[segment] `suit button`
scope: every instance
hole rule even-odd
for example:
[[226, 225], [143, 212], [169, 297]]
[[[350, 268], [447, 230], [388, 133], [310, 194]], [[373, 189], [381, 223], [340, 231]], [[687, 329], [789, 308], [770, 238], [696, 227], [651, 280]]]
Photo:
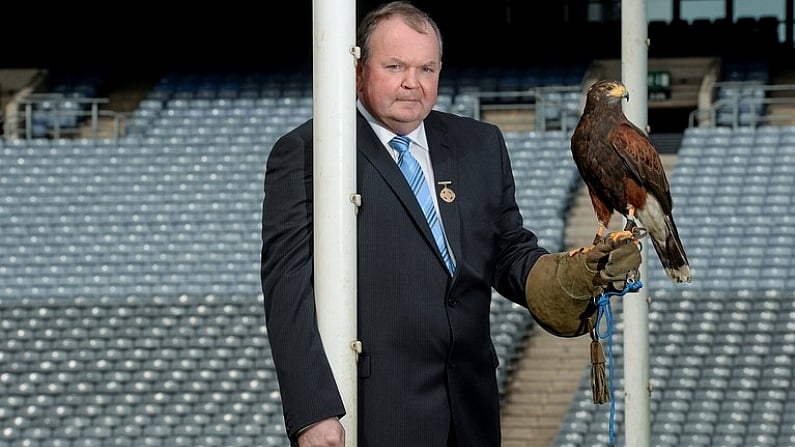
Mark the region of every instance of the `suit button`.
[[448, 302], [447, 300], [449, 306], [452, 307], [456, 306], [458, 304], [458, 300], [454, 298], [450, 297], [452, 298], [448, 298]]

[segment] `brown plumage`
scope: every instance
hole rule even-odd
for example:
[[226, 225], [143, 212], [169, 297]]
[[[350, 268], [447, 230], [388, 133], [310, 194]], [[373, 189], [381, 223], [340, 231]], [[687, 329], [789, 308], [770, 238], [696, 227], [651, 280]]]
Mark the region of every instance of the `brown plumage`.
[[636, 217], [648, 233], [659, 259], [669, 278], [674, 282], [691, 282], [691, 274], [689, 263], [672, 214], [673, 205], [668, 180], [658, 153], [648, 135], [627, 119], [622, 110], [622, 99], [628, 98], [627, 88], [618, 81], [601, 80], [592, 85], [587, 92], [585, 107], [571, 139], [571, 149], [575, 163], [588, 190], [599, 225], [594, 242], [601, 238], [615, 210], [627, 218], [627, 230], [636, 227]]

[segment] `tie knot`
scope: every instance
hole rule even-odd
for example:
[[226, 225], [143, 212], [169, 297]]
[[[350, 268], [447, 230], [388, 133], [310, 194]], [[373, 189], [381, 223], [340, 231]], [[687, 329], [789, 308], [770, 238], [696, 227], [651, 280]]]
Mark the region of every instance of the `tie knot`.
[[410, 144], [410, 139], [405, 136], [397, 135], [389, 142], [390, 146], [394, 148], [401, 155], [406, 152], [409, 148]]

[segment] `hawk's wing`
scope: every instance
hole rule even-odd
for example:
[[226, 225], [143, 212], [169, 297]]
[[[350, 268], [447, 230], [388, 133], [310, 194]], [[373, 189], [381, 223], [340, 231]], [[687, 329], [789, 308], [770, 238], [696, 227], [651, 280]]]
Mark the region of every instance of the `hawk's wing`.
[[623, 122], [609, 136], [612, 146], [622, 159], [632, 177], [657, 199], [666, 212], [670, 212], [673, 205], [668, 180], [658, 153], [655, 147], [647, 135], [636, 126], [629, 122]]

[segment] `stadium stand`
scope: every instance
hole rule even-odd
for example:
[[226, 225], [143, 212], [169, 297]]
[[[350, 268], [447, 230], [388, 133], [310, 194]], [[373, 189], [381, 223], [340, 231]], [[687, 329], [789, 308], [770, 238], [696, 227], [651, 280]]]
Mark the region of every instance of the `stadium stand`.
[[[4, 133], [0, 139], [0, 421], [0, 446], [285, 446], [286, 442], [264, 325], [257, 273], [262, 172], [269, 148], [289, 123], [307, 116], [307, 75], [286, 72], [266, 75], [169, 75], [161, 78], [126, 121], [126, 135], [118, 139], [63, 139], [53, 129], [58, 124], [65, 135], [76, 124], [54, 112], [79, 109], [80, 99], [97, 95], [96, 84], [70, 81], [47, 91], [71, 100], [56, 107], [44, 97], [30, 128], [33, 139], [9, 139], [8, 114], [0, 113]], [[653, 138], [665, 122], [681, 128], [678, 116], [667, 112], [672, 102], [704, 113], [685, 130], [672, 178], [678, 223], [695, 270], [694, 284], [672, 287], [652, 263], [644, 282], [650, 293], [652, 446], [795, 446], [795, 408], [793, 404], [795, 249], [792, 194], [795, 171], [792, 48], [780, 52], [779, 29], [792, 47], [792, 18], [695, 19], [692, 23], [676, 18], [648, 23], [650, 70], [668, 76], [661, 102], [650, 103]], [[263, 26], [261, 14], [240, 14], [240, 8], [196, 8], [152, 16], [147, 8], [126, 8], [124, 21], [100, 20], [73, 5], [53, 10], [32, 2], [34, 10], [18, 14], [7, 4], [6, 36], [30, 36], [31, 27], [68, 39], [69, 49], [44, 38], [4, 47], [4, 67], [91, 66], [121, 58], [117, 72], [141, 74], [152, 68], [203, 62], [236, 66], [235, 52], [247, 60], [292, 61], [308, 55], [307, 26], [283, 40], [281, 27]], [[583, 73], [538, 68], [505, 70], [504, 62], [551, 60], [560, 64], [578, 56], [619, 61], [620, 39], [617, 2], [569, 2], [565, 22], [559, 2], [486, 2], [478, 8], [458, 8], [444, 27], [453, 45], [448, 46], [438, 108], [477, 117], [483, 92], [507, 93], [552, 85], [582, 86]], [[570, 198], [562, 196], [572, 178], [565, 165], [566, 132], [536, 128], [505, 133], [515, 162], [519, 204], [548, 247], [563, 246], [559, 233]], [[552, 447], [607, 446], [607, 407], [592, 405], [585, 361], [582, 378]], [[512, 362], [532, 325], [524, 312], [495, 296], [492, 312], [493, 336], [500, 360], [501, 387], [510, 377]], [[623, 323], [621, 301], [615, 301], [616, 435], [623, 446]], [[529, 442], [526, 433], [541, 431], [526, 408], [549, 408], [526, 395], [517, 438], [505, 437], [507, 447], [551, 444]], [[572, 98], [553, 91], [549, 119], [564, 122], [580, 108]], [[308, 3], [276, 2], [268, 5], [269, 17], [294, 18], [310, 15]], [[559, 168], [560, 183], [534, 195], [534, 167]], [[721, 78], [695, 71], [692, 59], [723, 60]], [[483, 59], [492, 68], [455, 71], [454, 63]], [[158, 33], [179, 23], [192, 27], [183, 39]], [[99, 35], [123, 51], [94, 52]], [[0, 87], [1, 105], [17, 93], [5, 81]], [[653, 65], [662, 59], [683, 60], [672, 69]], [[485, 101], [498, 110], [506, 101], [495, 95]], [[441, 2], [427, 2], [437, 13], [451, 9]], [[304, 102], [299, 117], [293, 116], [293, 102]], [[603, 23], [596, 23], [585, 9], [596, 10]], [[773, 69], [788, 68], [788, 76], [774, 77]], [[789, 91], [772, 90], [770, 84], [789, 84]], [[143, 15], [151, 28], [140, 34]], [[519, 95], [529, 104], [539, 97]]]
[[[0, 206], [0, 428], [0, 446], [286, 445], [278, 391], [264, 326], [258, 272], [260, 216], [264, 163], [271, 146], [283, 132], [312, 115], [311, 84], [305, 75], [287, 74], [165, 75], [131, 113], [124, 137], [117, 139], [0, 139], [0, 182], [5, 193]], [[795, 127], [752, 124], [744, 127], [691, 127], [686, 129], [671, 180], [678, 223], [694, 269], [694, 284], [673, 286], [653, 263], [644, 282], [651, 295], [652, 436], [654, 445], [790, 445], [795, 438], [792, 421], [792, 304], [795, 287], [795, 224], [791, 194], [795, 169]], [[579, 181], [568, 150], [568, 130], [505, 131], [514, 166], [519, 206], [545, 246], [562, 250], [567, 211]], [[592, 404], [586, 370], [563, 421], [553, 447], [607, 445], [607, 408]], [[526, 311], [496, 296], [492, 305], [492, 335], [500, 360], [498, 371], [503, 394], [518, 355], [533, 324]], [[504, 80], [487, 71], [491, 79], [480, 84], [465, 76], [444, 86], [439, 108], [468, 115], [479, 102], [482, 86], [531, 88], [532, 74], [513, 72]], [[617, 418], [613, 429], [623, 443], [623, 374], [621, 302], [617, 301], [614, 340]], [[571, 112], [579, 110], [574, 95], [562, 94], [553, 99]], [[582, 71], [560, 79], [579, 79], [566, 87], [580, 87]], [[555, 182], [540, 184], [537, 179], [551, 172]], [[748, 67], [741, 66], [733, 77], [749, 77]]]
[[[130, 115], [125, 136], [118, 139], [0, 139], [0, 182], [6, 192], [1, 203], [0, 272], [0, 387], [0, 445], [103, 446], [286, 446], [277, 384], [267, 341], [259, 282], [260, 217], [264, 164], [271, 146], [282, 133], [312, 115], [311, 83], [300, 75], [165, 75]], [[564, 214], [577, 178], [576, 169], [568, 159], [568, 135], [563, 132], [509, 132], [505, 135], [515, 163], [519, 202], [545, 246], [562, 250]], [[495, 295], [492, 308], [492, 335], [500, 360], [500, 385], [504, 387], [512, 363], [532, 322], [527, 311]], [[557, 174], [553, 185], [533, 179], [552, 168]]]

